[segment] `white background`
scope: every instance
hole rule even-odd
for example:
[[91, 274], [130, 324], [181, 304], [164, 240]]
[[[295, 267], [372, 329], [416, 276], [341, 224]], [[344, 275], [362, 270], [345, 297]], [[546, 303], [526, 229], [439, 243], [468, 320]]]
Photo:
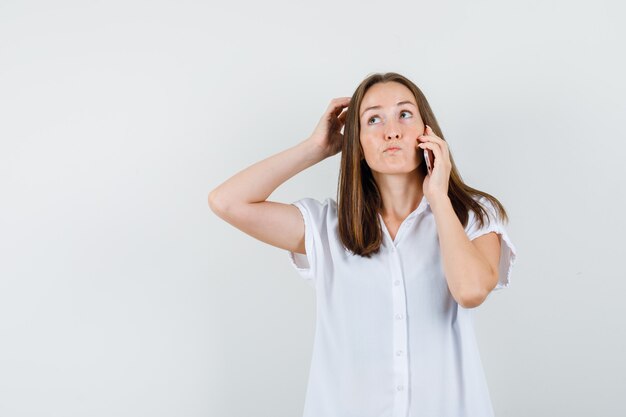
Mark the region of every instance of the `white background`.
[[[519, 252], [509, 288], [491, 295], [476, 311], [476, 332], [497, 416], [623, 416], [626, 379], [624, 320], [625, 148], [626, 81], [624, 7], [619, 1], [519, 1], [301, 2], [101, 1], [2, 1], [0, 7], [0, 416], [299, 416], [302, 411], [314, 333], [315, 294], [288, 264], [287, 252], [259, 242], [218, 218], [207, 206], [208, 192], [239, 170], [307, 139], [332, 97], [350, 96], [361, 80], [374, 71], [396, 71], [412, 79], [429, 98], [465, 183], [497, 196], [511, 216], [508, 231]], [[286, 181], [269, 199], [288, 203], [303, 197], [335, 197], [339, 154]]]

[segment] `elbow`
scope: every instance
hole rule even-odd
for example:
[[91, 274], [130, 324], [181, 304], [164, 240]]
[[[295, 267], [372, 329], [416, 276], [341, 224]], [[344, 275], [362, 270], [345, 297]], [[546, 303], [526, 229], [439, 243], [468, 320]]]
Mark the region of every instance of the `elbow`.
[[217, 189], [213, 189], [209, 194], [208, 197], [208, 203], [209, 207], [214, 213], [218, 214], [224, 211], [224, 206], [223, 202], [220, 201], [217, 195]]
[[215, 211], [215, 190], [212, 190], [208, 195], [208, 205], [211, 210]]
[[465, 291], [460, 291], [460, 295], [457, 299], [458, 304], [465, 308], [475, 308], [481, 305], [486, 299], [498, 281], [498, 272], [492, 270], [488, 278], [482, 281], [477, 282], [475, 286], [465, 289]]
[[484, 302], [487, 297], [488, 293], [481, 291], [475, 291], [473, 292], [469, 292], [461, 295], [457, 300], [458, 304], [464, 308], [468, 309], [475, 308], [479, 306]]

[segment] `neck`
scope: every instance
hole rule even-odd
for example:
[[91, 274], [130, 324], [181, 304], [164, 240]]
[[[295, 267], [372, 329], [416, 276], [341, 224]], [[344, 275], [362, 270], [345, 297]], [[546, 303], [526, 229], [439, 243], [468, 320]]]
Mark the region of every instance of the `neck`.
[[423, 177], [417, 169], [409, 173], [392, 175], [386, 174], [374, 173], [375, 179], [380, 192], [383, 206], [381, 212], [382, 218], [394, 221], [400, 221], [405, 218], [418, 207], [423, 197], [422, 185], [423, 183]]

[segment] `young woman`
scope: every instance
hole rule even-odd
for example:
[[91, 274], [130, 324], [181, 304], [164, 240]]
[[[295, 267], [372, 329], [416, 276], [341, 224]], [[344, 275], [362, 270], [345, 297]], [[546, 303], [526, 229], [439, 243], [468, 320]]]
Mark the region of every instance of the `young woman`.
[[[414, 83], [396, 72], [368, 76], [358, 87], [352, 97], [334, 98], [310, 137], [295, 146], [259, 162], [233, 176], [210, 193], [209, 205], [218, 216], [251, 236], [287, 251], [292, 265], [316, 293], [316, 333], [303, 417], [494, 416], [473, 328], [472, 309], [482, 304], [492, 290], [508, 287], [516, 251], [505, 230], [506, 210], [495, 197], [464, 184], [457, 170], [448, 145], [424, 95]], [[336, 202], [331, 197], [322, 202], [306, 197], [287, 205], [265, 200], [278, 186], [301, 171], [342, 151]]]

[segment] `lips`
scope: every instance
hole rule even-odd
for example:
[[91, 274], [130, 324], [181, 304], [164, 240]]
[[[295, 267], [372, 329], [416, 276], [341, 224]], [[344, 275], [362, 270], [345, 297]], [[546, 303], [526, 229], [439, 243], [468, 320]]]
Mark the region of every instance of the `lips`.
[[390, 151], [396, 150], [400, 150], [402, 148], [391, 146], [393, 147], [389, 147], [385, 149], [385, 152]]

